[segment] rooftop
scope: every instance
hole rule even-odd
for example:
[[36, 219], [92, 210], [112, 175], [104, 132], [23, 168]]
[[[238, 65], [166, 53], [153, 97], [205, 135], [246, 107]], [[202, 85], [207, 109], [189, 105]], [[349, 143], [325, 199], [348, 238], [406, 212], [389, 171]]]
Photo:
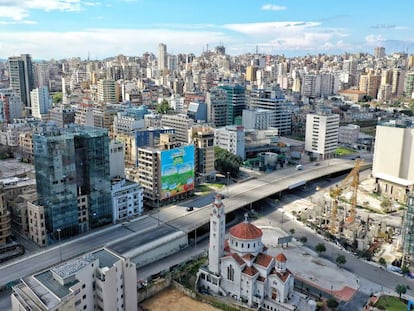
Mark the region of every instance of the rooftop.
[[252, 224], [247, 222], [243, 222], [235, 226], [230, 229], [230, 235], [236, 238], [244, 240], [254, 240], [258, 239], [262, 237], [262, 230]]
[[51, 268], [50, 271], [51, 271], [56, 274], [62, 278], [66, 278], [76, 273], [93, 262], [96, 258], [90, 254], [83, 256], [69, 261]]
[[114, 263], [120, 260], [120, 257], [117, 256], [105, 249], [102, 249], [92, 253], [93, 257], [99, 260], [99, 266], [100, 268], [107, 267], [112, 267]]

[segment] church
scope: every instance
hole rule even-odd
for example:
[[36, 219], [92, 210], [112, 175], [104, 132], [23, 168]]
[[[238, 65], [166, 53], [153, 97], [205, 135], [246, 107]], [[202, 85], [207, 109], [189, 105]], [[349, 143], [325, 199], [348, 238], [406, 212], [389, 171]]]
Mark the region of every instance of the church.
[[203, 266], [198, 271], [196, 285], [198, 289], [220, 295], [233, 297], [236, 301], [242, 301], [251, 307], [274, 311], [289, 310], [296, 310], [295, 306], [289, 303], [293, 295], [294, 283], [294, 278], [291, 272], [286, 267], [287, 258], [281, 253], [274, 257], [267, 254], [267, 248], [262, 242], [262, 230], [247, 221], [247, 215], [244, 222], [230, 228], [228, 240], [225, 239], [225, 213], [220, 194], [216, 196], [211, 208], [210, 221], [210, 237], [208, 266]]

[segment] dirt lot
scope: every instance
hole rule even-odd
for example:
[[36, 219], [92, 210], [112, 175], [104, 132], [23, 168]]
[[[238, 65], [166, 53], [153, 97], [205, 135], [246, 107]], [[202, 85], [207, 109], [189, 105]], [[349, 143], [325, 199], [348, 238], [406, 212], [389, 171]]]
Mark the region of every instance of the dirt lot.
[[207, 304], [203, 303], [197, 301], [192, 299], [176, 289], [172, 288], [167, 288], [169, 289], [164, 290], [154, 297], [144, 301], [141, 305], [145, 310], [154, 311], [191, 311], [195, 310], [200, 311], [214, 311], [219, 310]]

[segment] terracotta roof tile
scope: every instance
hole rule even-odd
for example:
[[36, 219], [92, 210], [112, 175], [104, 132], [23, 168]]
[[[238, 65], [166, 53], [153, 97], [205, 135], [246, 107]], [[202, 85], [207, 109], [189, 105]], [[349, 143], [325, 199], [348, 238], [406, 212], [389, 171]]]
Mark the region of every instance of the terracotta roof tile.
[[254, 263], [263, 267], [269, 267], [269, 266], [273, 259], [273, 257], [269, 255], [261, 253], [259, 253], [256, 258], [254, 262]]
[[250, 276], [253, 276], [257, 274], [258, 272], [258, 270], [253, 267], [246, 266], [243, 270], [242, 273], [246, 274]]
[[283, 283], [284, 281], [285, 283], [288, 278], [292, 273], [291, 273], [287, 268], [285, 272], [279, 272], [274, 269], [271, 272], [271, 274], [277, 275], [281, 281], [282, 279]]
[[248, 240], [254, 240], [258, 239], [262, 237], [262, 230], [252, 224], [247, 222], [243, 222], [231, 228], [229, 232], [234, 237], [239, 239]]
[[240, 266], [246, 263], [245, 262], [237, 253], [230, 253], [229, 255], [225, 256], [224, 257], [224, 258], [228, 258], [232, 257]]
[[286, 256], [282, 253], [278, 254], [275, 258], [278, 262], [286, 262], [287, 260]]
[[254, 259], [254, 256], [251, 254], [250, 253], [243, 255], [242, 258], [250, 261], [250, 260]]

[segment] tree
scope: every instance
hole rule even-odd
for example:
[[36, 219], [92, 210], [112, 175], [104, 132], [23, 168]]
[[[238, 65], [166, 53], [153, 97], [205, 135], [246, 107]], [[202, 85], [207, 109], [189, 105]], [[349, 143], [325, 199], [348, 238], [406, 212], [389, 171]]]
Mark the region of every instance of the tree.
[[324, 243], [318, 243], [315, 247], [315, 251], [320, 255], [321, 253], [326, 251], [326, 248]]
[[343, 255], [338, 255], [336, 259], [336, 262], [339, 267], [340, 267], [346, 264], [346, 257]]
[[391, 206], [391, 202], [389, 198], [385, 197], [381, 203], [380, 206], [387, 212]]
[[222, 148], [216, 146], [215, 148], [214, 146], [215, 160], [215, 164], [214, 162], [215, 169], [225, 175], [226, 175], [228, 171], [232, 177], [237, 177], [239, 172], [240, 165], [242, 164], [242, 159], [234, 154]]
[[60, 92], [55, 93], [52, 97], [52, 100], [54, 104], [58, 104], [62, 102], [63, 96], [64, 95]]
[[295, 230], [296, 229], [292, 228], [290, 230], [291, 235], [294, 235], [295, 234]]
[[338, 307], [339, 304], [336, 299], [332, 298], [330, 298], [329, 300], [328, 298], [327, 305], [330, 308], [334, 308]]
[[380, 257], [378, 261], [379, 264], [383, 266], [387, 266], [385, 265], [387, 264], [385, 259], [382, 257]]
[[398, 284], [395, 289], [396, 293], [399, 294], [399, 298], [401, 299], [401, 295], [406, 293], [407, 289], [408, 288], [404, 285], [400, 284]]
[[305, 236], [301, 236], [303, 237], [299, 237], [301, 238], [299, 239], [301, 243], [305, 244], [307, 241], [307, 237]]
[[169, 111], [173, 110], [170, 106], [167, 100], [165, 99], [163, 99], [160, 104], [157, 105], [156, 108], [157, 113], [163, 114], [167, 114]]
[[407, 265], [403, 265], [401, 268], [401, 270], [404, 275], [409, 273], [410, 271]]

